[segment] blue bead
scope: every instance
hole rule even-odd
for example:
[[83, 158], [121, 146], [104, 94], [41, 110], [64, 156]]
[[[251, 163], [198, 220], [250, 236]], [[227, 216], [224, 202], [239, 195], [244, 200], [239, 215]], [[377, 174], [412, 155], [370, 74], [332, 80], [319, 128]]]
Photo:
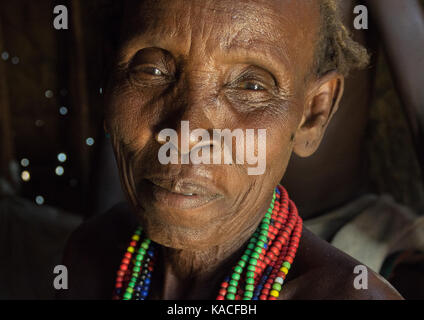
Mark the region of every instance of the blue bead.
[[267, 249], [268, 247], [268, 245], [266, 244], [264, 244], [264, 248]]
[[147, 297], [148, 293], [148, 292], [149, 291], [145, 290], [141, 292], [141, 296], [144, 298]]
[[149, 285], [151, 281], [149, 277], [147, 279], [146, 277], [145, 284], [145, 285]]
[[142, 286], [141, 285], [137, 285], [134, 289], [134, 290], [139, 291], [141, 291], [142, 290]]

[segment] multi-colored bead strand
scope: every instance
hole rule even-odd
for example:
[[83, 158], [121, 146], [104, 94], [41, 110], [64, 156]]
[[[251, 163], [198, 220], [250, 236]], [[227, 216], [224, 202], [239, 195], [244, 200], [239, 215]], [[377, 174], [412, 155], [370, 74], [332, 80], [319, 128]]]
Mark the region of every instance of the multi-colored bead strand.
[[[137, 248], [142, 232], [141, 228], [139, 226], [132, 237], [117, 274], [114, 299], [132, 300], [130, 299], [144, 300], [148, 295], [151, 279], [151, 275], [153, 271], [154, 257], [153, 242], [149, 239], [145, 238]], [[122, 291], [124, 287], [126, 291]]]
[[[258, 229], [249, 241], [247, 248], [237, 266], [234, 268], [231, 276], [224, 280], [221, 286], [217, 299], [222, 300], [226, 299], [231, 300], [255, 300], [259, 299], [264, 300], [274, 300], [278, 298], [286, 276], [295, 256], [302, 230], [302, 221], [293, 202], [290, 200], [286, 191], [282, 186], [276, 188], [271, 205], [261, 223]], [[244, 276], [245, 279], [244, 290], [236, 287]], [[246, 272], [243, 274], [245, 265], [248, 265]], [[243, 291], [243, 295], [239, 294]]]
[[[217, 298], [219, 300], [259, 300], [274, 300], [278, 298], [287, 274], [295, 257], [302, 231], [302, 221], [293, 202], [289, 198], [287, 192], [282, 186], [277, 186], [274, 192], [270, 207], [261, 222], [259, 226], [249, 241], [246, 248], [236, 266], [232, 269], [232, 273], [222, 283]], [[142, 229], [138, 228], [132, 238], [117, 274], [114, 299], [135, 300], [143, 300], [147, 298], [154, 264], [154, 243], [146, 238], [141, 241]]]

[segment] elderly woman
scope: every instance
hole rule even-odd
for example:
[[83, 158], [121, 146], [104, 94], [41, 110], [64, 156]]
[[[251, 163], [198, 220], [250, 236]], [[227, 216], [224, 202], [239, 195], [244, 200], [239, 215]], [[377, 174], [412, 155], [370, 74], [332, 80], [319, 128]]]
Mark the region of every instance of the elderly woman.
[[[350, 39], [335, 12], [333, 1], [237, 0], [176, 0], [172, 1], [126, 1], [119, 49], [107, 94], [106, 131], [110, 134], [128, 202], [85, 224], [74, 233], [68, 244], [65, 261], [69, 274], [68, 298], [131, 299], [272, 299], [399, 299], [399, 294], [371, 270], [356, 268], [361, 264], [304, 229], [295, 205], [284, 188], [277, 185], [283, 176], [292, 153], [305, 157], [315, 152], [332, 117], [337, 110], [343, 91], [344, 77], [350, 69], [367, 63], [367, 53]], [[267, 160], [264, 174], [249, 174], [252, 165], [235, 160], [231, 163], [193, 163], [191, 153], [202, 154], [221, 146], [212, 135], [202, 135], [201, 146], [191, 132], [184, 150], [183, 127], [186, 120], [193, 129], [242, 131], [266, 129], [266, 146], [262, 155], [259, 143], [252, 145], [258, 156]], [[159, 158], [161, 148], [170, 142], [162, 136], [163, 130], [174, 132], [181, 138], [169, 152], [176, 154], [180, 162], [164, 164]], [[235, 148], [231, 148], [232, 157], [236, 159]]]

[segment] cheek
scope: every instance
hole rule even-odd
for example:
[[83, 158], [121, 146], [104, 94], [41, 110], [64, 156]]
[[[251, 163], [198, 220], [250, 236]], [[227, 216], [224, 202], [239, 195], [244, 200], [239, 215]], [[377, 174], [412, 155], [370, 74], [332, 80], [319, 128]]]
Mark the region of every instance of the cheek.
[[107, 105], [105, 121], [110, 134], [115, 136], [120, 143], [126, 147], [134, 151], [139, 150], [151, 139], [151, 128], [154, 115], [151, 104], [149, 104], [146, 98], [128, 85], [115, 87], [109, 96], [107, 96]]
[[269, 116], [267, 123], [267, 169], [269, 174], [278, 179], [282, 177], [290, 159], [293, 147], [293, 139], [298, 125], [301, 119], [301, 115], [294, 110], [300, 110], [295, 105], [291, 105], [288, 111], [279, 115]]

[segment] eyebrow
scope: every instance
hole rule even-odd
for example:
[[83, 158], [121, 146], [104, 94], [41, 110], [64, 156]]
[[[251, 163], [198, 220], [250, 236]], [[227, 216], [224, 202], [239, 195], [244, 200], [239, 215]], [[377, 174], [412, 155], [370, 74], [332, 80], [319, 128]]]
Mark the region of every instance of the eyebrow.
[[[246, 45], [241, 44], [242, 41], [233, 41], [230, 43], [224, 43], [221, 47], [223, 53], [227, 55], [236, 54], [237, 52], [241, 52], [245, 54], [247, 61], [249, 58], [257, 63], [264, 69], [269, 69], [268, 65], [272, 62], [274, 72], [278, 74], [287, 72], [291, 67], [290, 60], [285, 49], [275, 46], [260, 40], [258, 41], [257, 39]], [[263, 62], [265, 58], [266, 62]], [[278, 68], [275, 66], [278, 65]]]

